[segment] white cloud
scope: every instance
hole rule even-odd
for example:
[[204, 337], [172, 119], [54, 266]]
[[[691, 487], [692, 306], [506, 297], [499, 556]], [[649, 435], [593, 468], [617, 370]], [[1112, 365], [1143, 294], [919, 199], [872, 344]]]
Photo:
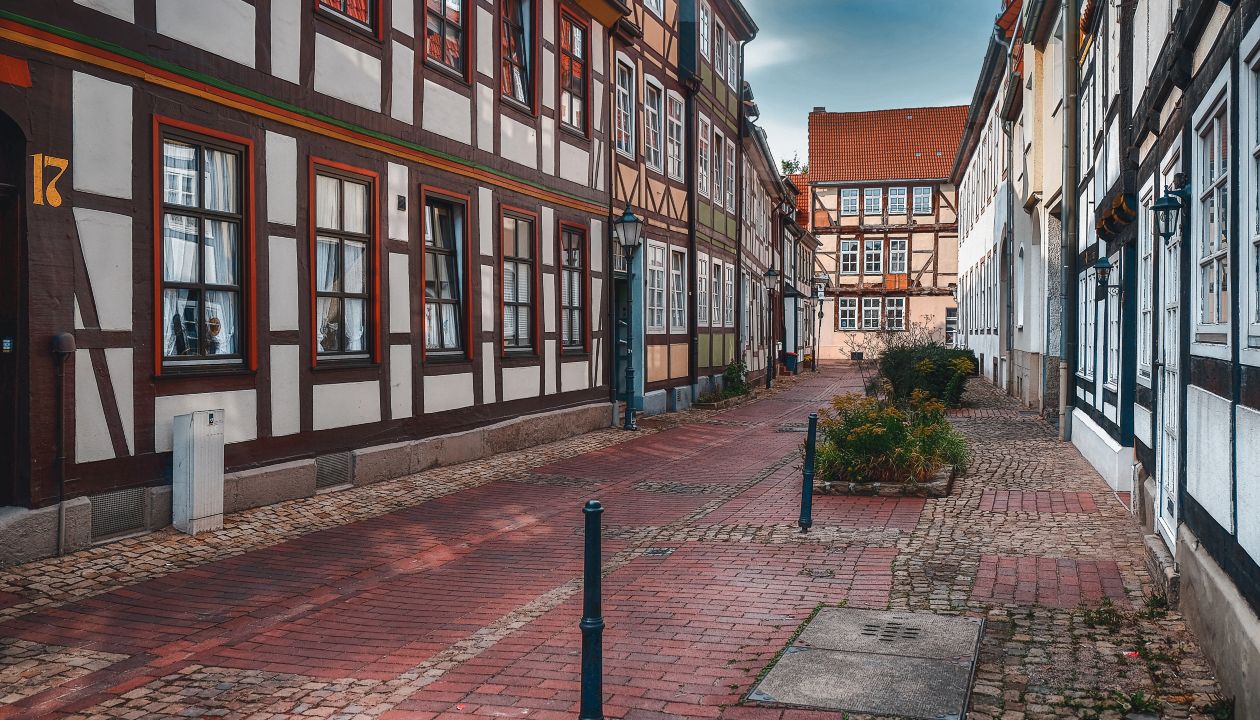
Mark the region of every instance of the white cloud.
[[745, 73], [760, 71], [768, 68], [797, 60], [800, 56], [800, 49], [801, 43], [799, 38], [795, 41], [785, 38], [770, 36], [760, 36], [753, 42], [748, 44], [745, 51]]

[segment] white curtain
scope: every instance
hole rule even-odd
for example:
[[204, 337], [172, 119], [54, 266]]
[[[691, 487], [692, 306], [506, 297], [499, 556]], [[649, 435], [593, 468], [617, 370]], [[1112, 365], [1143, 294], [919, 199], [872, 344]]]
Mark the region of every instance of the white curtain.
[[346, 338], [345, 351], [350, 352], [366, 352], [366, 301], [361, 299], [345, 299], [344, 304], [345, 316]]
[[205, 207], [211, 210], [235, 213], [238, 207], [237, 192], [238, 185], [237, 174], [237, 156], [234, 154], [206, 148], [203, 157], [203, 168], [205, 192]]
[[163, 347], [164, 356], [173, 357], [197, 353], [197, 334], [196, 330], [199, 319], [197, 315], [196, 291], [180, 289], [166, 289], [163, 294], [163, 316], [164, 320]]
[[197, 272], [199, 243], [198, 230], [198, 219], [187, 216], [166, 214], [164, 218], [163, 246], [163, 279], [169, 282], [181, 282], [194, 283], [198, 281]]
[[343, 224], [342, 229], [347, 232], [363, 234], [367, 232], [367, 186], [362, 184], [350, 182], [342, 182], [344, 201]]
[[213, 220], [206, 220], [204, 242], [205, 252], [204, 267], [205, 283], [221, 285], [238, 285], [238, 264], [239, 224], [232, 222]]
[[316, 176], [316, 226], [320, 228], [339, 229], [340, 201], [339, 181], [337, 179], [323, 176]]
[[238, 306], [238, 294], [234, 292], [220, 291], [210, 291], [206, 293], [205, 314], [205, 336], [204, 343], [206, 355], [239, 355], [237, 318], [239, 317]]

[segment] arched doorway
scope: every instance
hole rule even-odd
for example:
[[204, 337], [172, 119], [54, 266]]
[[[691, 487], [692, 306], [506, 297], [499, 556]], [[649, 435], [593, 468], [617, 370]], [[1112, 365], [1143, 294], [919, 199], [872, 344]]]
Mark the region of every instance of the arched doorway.
[[25, 406], [21, 391], [26, 385], [24, 378], [29, 354], [26, 347], [26, 319], [24, 191], [26, 184], [26, 139], [19, 127], [7, 116], [0, 112], [0, 506], [25, 505], [29, 500], [29, 487], [24, 478], [27, 461]]

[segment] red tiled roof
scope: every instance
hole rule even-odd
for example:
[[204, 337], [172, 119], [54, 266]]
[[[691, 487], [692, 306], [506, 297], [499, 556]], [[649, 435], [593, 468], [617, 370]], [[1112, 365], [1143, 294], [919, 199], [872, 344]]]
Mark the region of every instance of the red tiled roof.
[[947, 178], [966, 123], [968, 105], [959, 106], [911, 108], [848, 113], [816, 111], [809, 115], [809, 180], [813, 182], [897, 180]]
[[795, 200], [796, 204], [796, 223], [802, 227], [808, 228], [808, 217], [810, 201], [809, 176], [803, 173], [788, 174], [787, 178], [798, 190]]

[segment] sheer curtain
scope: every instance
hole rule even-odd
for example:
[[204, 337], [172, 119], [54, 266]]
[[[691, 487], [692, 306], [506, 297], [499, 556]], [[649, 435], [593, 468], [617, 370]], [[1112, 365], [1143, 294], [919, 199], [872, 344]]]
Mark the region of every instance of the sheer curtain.
[[235, 154], [212, 149], [205, 149], [203, 157], [203, 167], [205, 194], [205, 208], [210, 210], [237, 213], [237, 158]]
[[[316, 282], [318, 291], [329, 292], [339, 292], [341, 288], [338, 282], [340, 253], [340, 242], [334, 238], [318, 237], [316, 252]], [[319, 297], [317, 303], [317, 319], [320, 338], [319, 345], [321, 350], [333, 352], [341, 351], [341, 314], [340, 299], [333, 297]]]

